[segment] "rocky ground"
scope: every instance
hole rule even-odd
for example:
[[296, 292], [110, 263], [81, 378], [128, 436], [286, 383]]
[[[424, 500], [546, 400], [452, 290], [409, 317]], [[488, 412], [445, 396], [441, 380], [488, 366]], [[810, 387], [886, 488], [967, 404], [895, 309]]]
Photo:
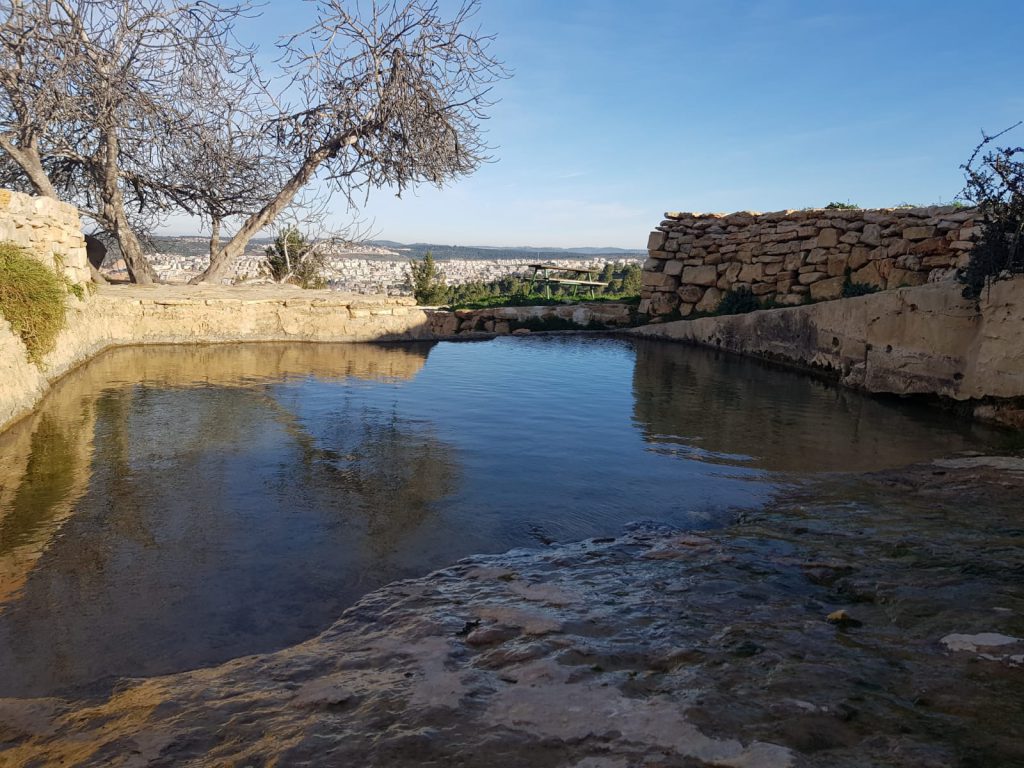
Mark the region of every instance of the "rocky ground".
[[730, 527], [699, 535], [638, 525], [620, 537], [467, 560], [427, 577], [390, 586], [365, 597], [324, 634], [298, 647], [162, 678], [127, 682], [102, 701], [0, 700], [0, 765], [201, 765], [570, 766], [602, 768], [633, 766], [1024, 766], [1024, 512], [1024, 460], [974, 457], [861, 476], [834, 476], [802, 485]]

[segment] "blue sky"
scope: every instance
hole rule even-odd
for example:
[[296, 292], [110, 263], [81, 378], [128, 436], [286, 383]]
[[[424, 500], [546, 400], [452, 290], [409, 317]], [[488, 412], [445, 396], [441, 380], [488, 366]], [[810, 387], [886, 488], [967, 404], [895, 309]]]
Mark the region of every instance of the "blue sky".
[[[797, 208], [847, 200], [865, 207], [949, 201], [960, 191], [962, 164], [984, 129], [994, 132], [1024, 118], [1024, 47], [1019, 43], [1024, 25], [1018, 0], [960, 2], [903, 0], [849, 2], [632, 0], [483, 0], [478, 22], [498, 37], [493, 50], [514, 74], [495, 88], [500, 100], [486, 126], [497, 160], [445, 189], [421, 188], [397, 200], [388, 189], [376, 191], [362, 213], [382, 238], [454, 244], [642, 247], [664, 210], [722, 211]], [[269, 44], [277, 34], [298, 25], [307, 9], [295, 1], [274, 0], [244, 31]]]

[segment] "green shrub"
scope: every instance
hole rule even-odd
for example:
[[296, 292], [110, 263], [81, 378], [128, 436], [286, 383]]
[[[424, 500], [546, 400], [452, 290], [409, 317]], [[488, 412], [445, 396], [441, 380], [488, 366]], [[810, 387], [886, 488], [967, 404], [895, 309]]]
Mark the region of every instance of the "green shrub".
[[851, 276], [851, 269], [847, 268], [844, 274], [844, 281], [841, 294], [842, 298], [850, 298], [872, 294], [881, 290], [876, 286], [869, 283], [853, 282]]
[[859, 210], [860, 206], [848, 201], [845, 203], [832, 201], [825, 206], [825, 210]]
[[436, 306], [447, 304], [450, 299], [450, 292], [443, 273], [437, 266], [430, 251], [427, 251], [421, 260], [410, 260], [410, 268], [412, 280], [413, 291], [417, 304], [427, 306]]
[[311, 241], [297, 227], [289, 226], [278, 234], [273, 244], [265, 248], [264, 273], [273, 280], [280, 283], [287, 282], [305, 289], [321, 289], [327, 287], [327, 282], [323, 275], [325, 264], [325, 256], [318, 248], [316, 243]]
[[65, 284], [56, 272], [32, 257], [23, 248], [11, 243], [0, 243], [0, 312], [20, 337], [25, 345], [30, 359], [37, 364], [53, 348], [57, 336], [65, 325]]
[[759, 300], [752, 292], [749, 288], [743, 287], [726, 292], [723, 297], [714, 314], [725, 315], [740, 314], [752, 312], [763, 308]]

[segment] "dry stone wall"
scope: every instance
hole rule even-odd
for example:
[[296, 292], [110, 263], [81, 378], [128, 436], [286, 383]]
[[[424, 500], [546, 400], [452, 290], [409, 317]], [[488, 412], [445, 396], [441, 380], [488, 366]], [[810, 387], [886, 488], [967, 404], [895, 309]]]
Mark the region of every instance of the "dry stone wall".
[[765, 304], [788, 306], [840, 298], [846, 281], [888, 289], [944, 280], [966, 263], [967, 255], [980, 231], [977, 210], [935, 206], [931, 207], [866, 210], [790, 210], [771, 213], [740, 212], [731, 214], [669, 213], [648, 239], [649, 257], [644, 265], [641, 313], [656, 317], [678, 313], [681, 317], [715, 311], [727, 292], [748, 289]]
[[61, 270], [66, 278], [77, 285], [89, 282], [90, 278], [84, 238], [77, 209], [71, 205], [48, 197], [36, 197], [12, 191], [0, 189], [0, 242], [12, 242], [23, 247], [48, 266]]

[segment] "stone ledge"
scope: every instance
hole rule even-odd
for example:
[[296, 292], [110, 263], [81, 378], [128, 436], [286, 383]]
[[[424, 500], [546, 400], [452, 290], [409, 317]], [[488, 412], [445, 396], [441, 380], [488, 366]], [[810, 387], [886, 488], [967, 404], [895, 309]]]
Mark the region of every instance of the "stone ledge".
[[334, 342], [425, 339], [434, 337], [426, 314], [408, 297], [367, 296], [283, 287], [250, 287], [159, 285], [145, 286], [102, 286], [83, 302], [69, 297], [67, 325], [40, 369], [28, 361], [20, 339], [0, 317], [0, 430], [29, 413], [58, 378], [95, 355], [111, 347], [144, 344], [281, 342], [286, 341]]
[[1020, 408], [1013, 403], [1024, 396], [1024, 305], [1024, 278], [995, 282], [978, 304], [962, 298], [959, 284], [942, 283], [796, 307], [648, 325], [634, 330], [636, 335], [687, 342], [817, 371], [845, 385], [872, 393], [935, 395], [955, 401], [971, 402], [975, 415], [1018, 427], [1024, 421]]

